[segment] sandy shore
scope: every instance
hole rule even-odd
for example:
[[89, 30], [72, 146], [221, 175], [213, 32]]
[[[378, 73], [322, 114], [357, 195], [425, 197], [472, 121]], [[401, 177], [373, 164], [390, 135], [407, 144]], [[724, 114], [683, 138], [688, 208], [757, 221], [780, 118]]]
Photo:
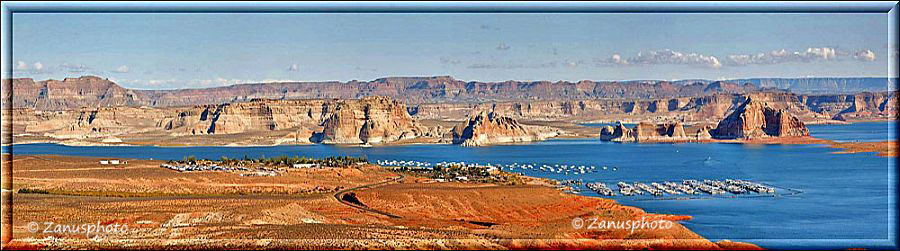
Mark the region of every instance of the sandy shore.
[[836, 152], [833, 153], [840, 154], [844, 154], [866, 152], [874, 152], [877, 156], [894, 158], [898, 157], [897, 148], [898, 141], [883, 141], [879, 142], [833, 142], [829, 144], [833, 148], [840, 148], [845, 150]]

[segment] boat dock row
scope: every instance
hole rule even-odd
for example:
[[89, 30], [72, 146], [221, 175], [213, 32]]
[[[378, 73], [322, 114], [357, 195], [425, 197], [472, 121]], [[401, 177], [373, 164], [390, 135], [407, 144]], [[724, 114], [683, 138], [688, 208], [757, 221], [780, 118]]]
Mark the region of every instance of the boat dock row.
[[[678, 182], [667, 181], [663, 182], [652, 182], [648, 183], [636, 182], [631, 183], [619, 182], [617, 184], [619, 194], [626, 196], [631, 196], [647, 194], [655, 196], [674, 195], [697, 195], [701, 194], [716, 195], [732, 194], [736, 195], [753, 193], [762, 194], [775, 194], [775, 188], [758, 183], [744, 180], [733, 179], [717, 180], [697, 180], [689, 179]], [[617, 194], [605, 184], [601, 182], [594, 182], [584, 185], [590, 190], [604, 196], [617, 196]]]
[[618, 171], [618, 167], [588, 165], [566, 164], [550, 164], [528, 163], [520, 163], [516, 162], [509, 164], [485, 163], [474, 163], [461, 161], [451, 162], [444, 161], [436, 163], [432, 163], [427, 161], [407, 160], [376, 160], [375, 163], [379, 165], [386, 166], [403, 167], [411, 169], [430, 169], [436, 166], [451, 166], [474, 167], [483, 167], [494, 168], [503, 171], [530, 171], [559, 174], [567, 176], [572, 176], [583, 175], [603, 171]]

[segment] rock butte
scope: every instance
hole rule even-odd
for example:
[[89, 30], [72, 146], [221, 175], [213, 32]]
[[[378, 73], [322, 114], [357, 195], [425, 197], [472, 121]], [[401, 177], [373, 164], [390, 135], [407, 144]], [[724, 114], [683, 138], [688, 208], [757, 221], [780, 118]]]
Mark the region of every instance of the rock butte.
[[759, 101], [756, 97], [751, 96], [731, 114], [717, 124], [717, 126], [711, 133], [714, 138], [721, 139], [752, 139], [766, 137], [786, 137], [809, 136], [809, 131], [801, 120], [784, 109], [779, 109], [773, 108], [763, 101]]
[[483, 111], [469, 118], [465, 123], [456, 126], [451, 130], [452, 138], [452, 143], [464, 146], [480, 146], [494, 144], [538, 141], [557, 136], [559, 133], [548, 127], [530, 126], [522, 125], [514, 119], [502, 116], [494, 112], [489, 112]]
[[771, 137], [798, 137], [809, 136], [809, 131], [803, 122], [797, 117], [791, 114], [785, 109], [778, 109], [771, 107], [765, 102], [751, 94], [746, 100], [724, 119], [717, 123], [716, 127], [712, 129], [707, 125], [700, 126], [694, 136], [688, 136], [685, 132], [684, 126], [679, 122], [658, 124], [646, 122], [642, 122], [631, 128], [627, 128], [620, 122], [613, 126], [606, 126], [601, 129], [600, 140], [619, 142], [678, 142], [697, 141], [713, 139], [755, 139]]
[[331, 144], [370, 144], [385, 143], [414, 138], [422, 136], [427, 129], [419, 124], [409, 116], [404, 104], [385, 97], [368, 97], [358, 100], [346, 100], [338, 101], [332, 113], [323, 122], [324, 128], [320, 136], [322, 143]]
[[703, 136], [688, 137], [685, 131], [683, 124], [679, 122], [657, 124], [650, 122], [643, 122], [639, 123], [633, 128], [626, 128], [620, 121], [614, 126], [606, 126], [601, 129], [600, 136], [600, 140], [619, 142], [685, 142], [699, 139]]

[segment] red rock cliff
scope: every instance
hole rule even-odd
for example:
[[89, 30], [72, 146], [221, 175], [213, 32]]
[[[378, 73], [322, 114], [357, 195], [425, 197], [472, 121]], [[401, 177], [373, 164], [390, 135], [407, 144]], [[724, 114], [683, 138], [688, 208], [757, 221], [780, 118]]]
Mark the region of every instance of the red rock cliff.
[[760, 102], [757, 97], [751, 96], [724, 119], [718, 123], [717, 127], [711, 132], [712, 137], [720, 139], [749, 139], [767, 137], [808, 136], [809, 132], [803, 122], [795, 116], [789, 113], [784, 109], [778, 109], [771, 107], [768, 103], [761, 101]]

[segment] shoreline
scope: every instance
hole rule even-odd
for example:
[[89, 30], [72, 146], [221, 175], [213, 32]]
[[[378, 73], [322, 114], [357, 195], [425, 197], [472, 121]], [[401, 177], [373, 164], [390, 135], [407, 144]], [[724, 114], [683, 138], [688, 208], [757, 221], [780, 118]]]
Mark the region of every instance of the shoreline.
[[[121, 141], [113, 142], [94, 141], [73, 138], [59, 139], [53, 138], [37, 140], [27, 140], [23, 142], [16, 142], [14, 134], [12, 143], [3, 144], [3, 146], [10, 146], [26, 144], [57, 144], [67, 146], [141, 146], [164, 147], [260, 147], [328, 145], [342, 147], [356, 147], [367, 148], [388, 147], [412, 145], [455, 145], [441, 138], [421, 138], [373, 144], [342, 144], [307, 142], [284, 144], [287, 142], [274, 142], [270, 144], [245, 144], [237, 142], [232, 142], [217, 144], [160, 144], [151, 142], [131, 143]], [[750, 144], [833, 144], [833, 141], [807, 136], [802, 137], [772, 137], [753, 139], [675, 139], [650, 140], [639, 142], [618, 142], [621, 143], [639, 143], [643, 144], [664, 143], [727, 143]], [[543, 140], [512, 142], [504, 142], [490, 143], [476, 147], [511, 145], [525, 145], [545, 141], [572, 139], [599, 139], [599, 136], [576, 133], [572, 134], [560, 134], [554, 137]], [[880, 122], [899, 122], [894, 119], [869, 119], [865, 120], [853, 120], [843, 121], [835, 120], [843, 123], [816, 123], [812, 121], [807, 124], [832, 124], [847, 125], [855, 123]], [[592, 128], [581, 123], [575, 123], [585, 127]]]
[[[842, 154], [874, 152], [881, 157], [897, 157], [895, 147], [897, 140], [854, 142], [839, 142], [807, 136], [799, 137], [763, 138], [746, 140], [742, 139], [716, 139], [694, 140], [653, 141], [633, 142], [610, 142], [620, 144], [733, 144], [756, 145], [824, 145], [831, 148], [847, 149], [843, 151], [833, 152], [831, 154]], [[142, 147], [177, 148], [204, 147], [227, 147], [231, 148], [250, 147], [304, 146], [313, 146], [317, 145], [350, 148], [370, 148], [427, 145], [454, 145], [450, 143], [442, 142], [429, 143], [425, 142], [404, 143], [396, 144], [391, 143], [374, 145], [350, 144], [323, 144], [319, 143], [303, 144], [284, 144], [262, 145], [258, 144], [244, 145], [157, 145], [122, 144], [73, 144], [64, 142], [42, 141], [26, 141], [3, 145], [5, 147], [13, 147], [17, 145], [42, 144], [53, 144], [72, 147]], [[600, 139], [593, 137], [555, 137], [548, 140], [524, 142], [515, 142], [485, 145], [480, 147], [520, 145], [526, 145], [543, 142], [586, 139]], [[882, 147], [874, 147], [876, 145]]]

